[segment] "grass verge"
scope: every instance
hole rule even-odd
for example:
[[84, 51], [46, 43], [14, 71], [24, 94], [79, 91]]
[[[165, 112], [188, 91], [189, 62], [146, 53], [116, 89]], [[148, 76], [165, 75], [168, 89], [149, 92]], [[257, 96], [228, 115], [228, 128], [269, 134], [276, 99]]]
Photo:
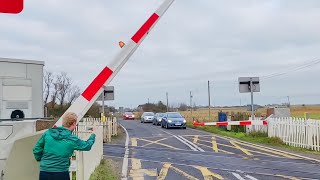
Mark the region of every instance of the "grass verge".
[[318, 155], [320, 155], [320, 152], [309, 150], [309, 149], [294, 147], [286, 145], [280, 138], [274, 137], [268, 137], [266, 133], [263, 133], [255, 132], [247, 134], [242, 132], [236, 132], [226, 131], [223, 129], [219, 127], [215, 126], [202, 126], [204, 127], [198, 126], [193, 126], [191, 122], [186, 125], [190, 128], [202, 130], [207, 132], [237, 139], [248, 142], [255, 143], [272, 146], [294, 151], [299, 152], [308, 153]]
[[102, 159], [104, 160], [101, 160], [100, 165], [98, 166], [90, 177], [90, 180], [117, 180], [118, 178], [113, 167], [112, 167], [110, 162], [106, 160]]

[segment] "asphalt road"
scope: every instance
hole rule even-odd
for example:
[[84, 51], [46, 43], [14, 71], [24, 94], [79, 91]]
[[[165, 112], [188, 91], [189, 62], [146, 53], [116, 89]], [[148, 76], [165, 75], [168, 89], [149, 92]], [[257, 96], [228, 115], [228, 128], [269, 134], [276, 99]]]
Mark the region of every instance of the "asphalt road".
[[[128, 174], [128, 179], [138, 180], [147, 179], [155, 179], [182, 180], [186, 179], [199, 180], [203, 179], [207, 180], [212, 179], [249, 180], [266, 180], [289, 179], [293, 180], [304, 179], [320, 179], [320, 161], [318, 161], [297, 155], [262, 146], [235, 140], [230, 138], [215, 135], [205, 132], [188, 128], [186, 130], [182, 129], [166, 129], [150, 124], [143, 124], [138, 121], [126, 121], [120, 120], [119, 122], [125, 127], [129, 135]], [[124, 158], [125, 148], [123, 144], [117, 145], [105, 145], [104, 153], [105, 157]]]

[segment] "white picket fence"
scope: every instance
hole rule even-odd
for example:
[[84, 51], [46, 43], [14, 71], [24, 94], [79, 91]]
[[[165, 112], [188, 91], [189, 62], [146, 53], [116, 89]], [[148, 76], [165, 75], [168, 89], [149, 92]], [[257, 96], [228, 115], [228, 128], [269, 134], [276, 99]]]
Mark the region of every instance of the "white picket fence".
[[70, 179], [72, 179], [72, 172], [76, 172], [76, 180], [87, 180], [94, 171], [96, 167], [100, 164], [100, 161], [103, 157], [103, 142], [106, 141], [111, 142], [111, 136], [117, 135], [117, 130], [118, 124], [116, 118], [106, 118], [105, 120], [101, 120], [101, 118], [83, 118], [78, 124], [74, 132], [73, 133], [83, 140], [87, 140], [89, 137], [93, 128], [96, 128], [95, 132], [96, 136], [96, 141], [91, 150], [89, 151], [75, 151], [74, 156], [76, 160], [72, 160], [70, 171]]
[[268, 137], [278, 137], [286, 144], [291, 146], [305, 148], [317, 151], [320, 151], [320, 120], [316, 120], [310, 119], [306, 120], [301, 118], [296, 118], [288, 117], [286, 118], [268, 118]]

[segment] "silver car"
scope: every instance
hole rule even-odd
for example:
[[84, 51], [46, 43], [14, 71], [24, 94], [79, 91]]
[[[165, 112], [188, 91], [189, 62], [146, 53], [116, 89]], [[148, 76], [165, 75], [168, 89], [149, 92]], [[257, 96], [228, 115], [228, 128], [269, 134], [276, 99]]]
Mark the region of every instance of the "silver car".
[[153, 125], [160, 125], [161, 123], [162, 117], [167, 113], [156, 113], [153, 120]]
[[162, 119], [161, 123], [161, 127], [164, 128], [168, 129], [172, 127], [177, 127], [181, 128], [186, 129], [186, 121], [180, 113], [176, 112], [167, 112], [165, 116]]
[[154, 115], [156, 115], [152, 112], [144, 112], [141, 117], [141, 123], [150, 122], [152, 122], [154, 118]]

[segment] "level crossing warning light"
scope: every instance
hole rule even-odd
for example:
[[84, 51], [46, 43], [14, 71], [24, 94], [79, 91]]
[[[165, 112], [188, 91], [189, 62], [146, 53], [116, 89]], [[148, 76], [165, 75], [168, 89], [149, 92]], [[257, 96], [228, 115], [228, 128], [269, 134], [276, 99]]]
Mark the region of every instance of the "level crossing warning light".
[[121, 42], [120, 40], [119, 45], [122, 49], [123, 46], [125, 46], [125, 44], [122, 40]]

